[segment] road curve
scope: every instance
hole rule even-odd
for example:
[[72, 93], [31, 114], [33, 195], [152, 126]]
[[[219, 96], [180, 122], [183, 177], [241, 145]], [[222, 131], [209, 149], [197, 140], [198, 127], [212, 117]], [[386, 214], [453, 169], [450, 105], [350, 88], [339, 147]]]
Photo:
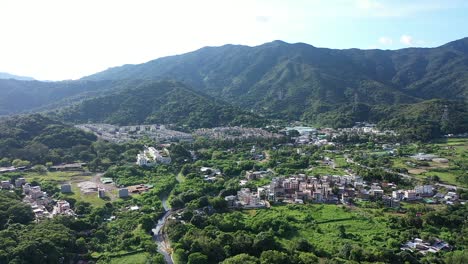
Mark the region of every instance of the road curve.
[[162, 254], [164, 256], [165, 262], [169, 264], [173, 264], [174, 263], [172, 259], [171, 254], [169, 250], [169, 246], [166, 241], [166, 239], [163, 233], [163, 229], [166, 222], [169, 217], [172, 213], [173, 212], [169, 207], [167, 203], [167, 197], [163, 197], [162, 202], [165, 212], [165, 213], [158, 221], [156, 225], [152, 230], [154, 240], [158, 246], [158, 252]]

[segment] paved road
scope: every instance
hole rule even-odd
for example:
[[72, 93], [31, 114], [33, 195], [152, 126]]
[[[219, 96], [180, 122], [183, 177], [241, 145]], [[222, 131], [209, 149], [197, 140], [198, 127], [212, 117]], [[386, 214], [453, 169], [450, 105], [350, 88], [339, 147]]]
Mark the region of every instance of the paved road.
[[173, 264], [173, 262], [170, 251], [170, 245], [168, 245], [166, 236], [163, 232], [164, 226], [166, 224], [167, 220], [169, 217], [173, 212], [169, 207], [167, 201], [167, 197], [163, 197], [162, 202], [164, 208], [166, 212], [165, 213], [158, 221], [158, 222], [154, 228], [152, 229], [153, 237], [158, 246], [158, 252], [160, 252], [164, 257], [165, 261], [169, 264]]

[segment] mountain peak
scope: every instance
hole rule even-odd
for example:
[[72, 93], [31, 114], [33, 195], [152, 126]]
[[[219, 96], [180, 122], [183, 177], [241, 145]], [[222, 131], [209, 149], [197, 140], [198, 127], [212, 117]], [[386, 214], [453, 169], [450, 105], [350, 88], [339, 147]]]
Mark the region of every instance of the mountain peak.
[[466, 37], [464, 38], [450, 42], [442, 46], [443, 47], [447, 47], [466, 53], [468, 53], [468, 37]]

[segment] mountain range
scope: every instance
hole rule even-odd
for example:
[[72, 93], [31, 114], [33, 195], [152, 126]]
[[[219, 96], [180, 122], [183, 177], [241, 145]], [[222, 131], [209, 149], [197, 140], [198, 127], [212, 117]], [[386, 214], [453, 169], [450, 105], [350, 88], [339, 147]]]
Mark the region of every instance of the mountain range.
[[31, 81], [35, 79], [31, 77], [20, 76], [11, 74], [9, 74], [11, 73], [0, 72], [0, 79], [9, 79], [22, 80]]
[[[342, 50], [319, 48], [303, 43], [292, 44], [276, 41], [253, 47], [238, 45], [226, 45], [219, 47], [207, 47], [185, 54], [161, 58], [141, 64], [115, 67], [75, 81], [49, 83], [0, 80], [0, 92], [5, 95], [0, 100], [0, 114], [11, 114], [29, 111], [46, 110], [76, 104], [60, 110], [61, 116], [70, 120], [83, 121], [88, 120], [121, 123], [147, 122], [156, 120], [171, 121], [161, 118], [160, 111], [167, 111], [171, 107], [182, 106], [187, 97], [199, 98], [193, 104], [215, 103], [217, 107], [227, 108], [226, 113], [243, 109], [237, 113], [246, 118], [246, 112], [255, 113], [255, 117], [285, 120], [300, 120], [319, 125], [347, 126], [357, 121], [371, 121], [390, 126], [400, 120], [422, 120], [440, 128], [443, 120], [458, 124], [445, 132], [457, 132], [468, 130], [467, 110], [468, 88], [468, 37], [434, 48], [411, 48], [396, 50], [370, 50], [348, 49]], [[84, 107], [94, 104], [100, 104], [99, 100], [121, 102], [119, 106], [110, 104], [90, 112], [93, 107]], [[167, 104], [159, 95], [170, 92], [166, 89], [174, 89], [173, 93], [184, 96], [169, 96], [172, 104]], [[150, 93], [153, 99], [143, 98], [152, 87], [157, 91], [167, 85], [163, 93]], [[151, 105], [151, 110], [143, 109], [138, 100]], [[130, 119], [118, 119], [122, 111], [129, 114]], [[176, 123], [192, 126], [196, 121], [185, 122], [178, 119]], [[124, 103], [123, 97], [134, 98], [134, 103]], [[435, 112], [429, 115], [419, 109], [427, 109]], [[157, 82], [171, 79], [177, 82]], [[409, 108], [414, 110], [407, 115]]]

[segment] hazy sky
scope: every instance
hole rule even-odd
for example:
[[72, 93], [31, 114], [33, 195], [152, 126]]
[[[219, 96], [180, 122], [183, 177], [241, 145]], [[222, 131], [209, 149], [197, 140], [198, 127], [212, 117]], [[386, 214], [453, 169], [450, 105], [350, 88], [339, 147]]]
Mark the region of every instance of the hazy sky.
[[278, 39], [288, 42], [304, 42], [319, 47], [342, 48], [363, 48], [395, 49], [413, 46], [434, 47], [450, 41], [468, 36], [468, 1], [460, 0], [325, 0], [321, 1], [307, 0], [230, 0], [170, 0], [166, 1], [146, 0], [0, 0], [0, 71], [29, 76], [42, 80], [76, 79], [114, 66], [141, 63], [160, 57], [188, 52], [206, 46], [217, 46], [230, 43], [235, 44], [256, 45]]

